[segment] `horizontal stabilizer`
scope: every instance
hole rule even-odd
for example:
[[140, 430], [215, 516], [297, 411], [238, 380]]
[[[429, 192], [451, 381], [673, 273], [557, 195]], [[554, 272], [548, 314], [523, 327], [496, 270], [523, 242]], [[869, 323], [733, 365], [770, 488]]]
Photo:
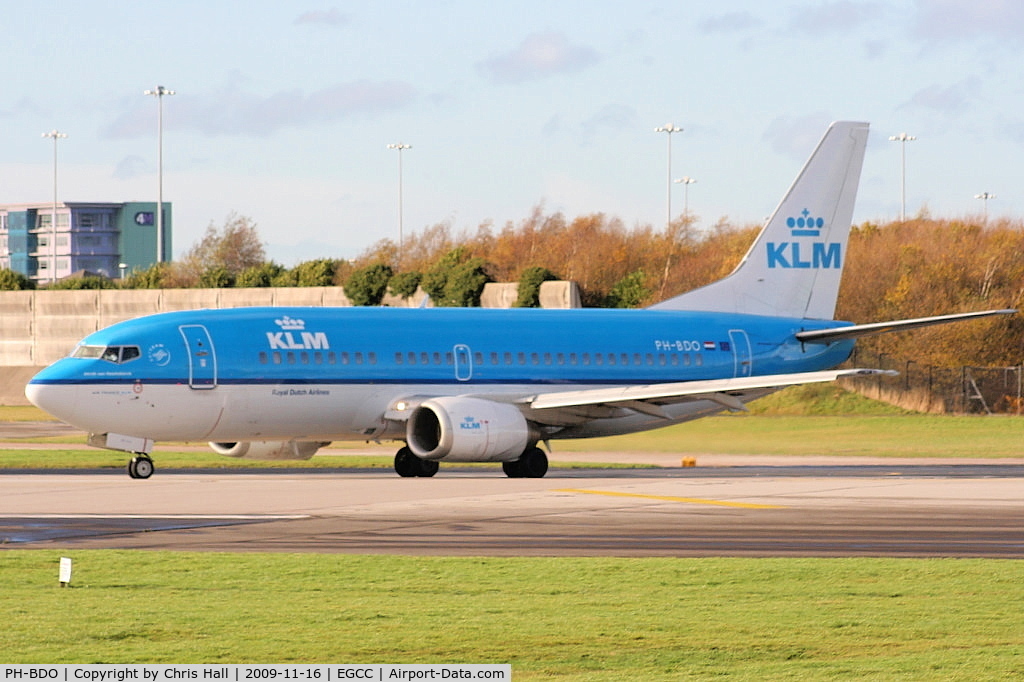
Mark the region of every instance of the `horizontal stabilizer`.
[[806, 343], [825, 343], [845, 339], [851, 339], [870, 335], [903, 331], [928, 326], [974, 319], [997, 315], [1015, 314], [1018, 310], [1012, 309], [992, 310], [936, 316], [867, 324], [798, 332], [795, 338]]

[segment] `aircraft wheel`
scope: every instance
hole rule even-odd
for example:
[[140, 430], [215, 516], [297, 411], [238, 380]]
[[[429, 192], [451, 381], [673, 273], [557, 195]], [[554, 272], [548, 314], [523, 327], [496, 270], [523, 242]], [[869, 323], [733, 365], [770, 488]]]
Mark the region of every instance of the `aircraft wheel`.
[[535, 446], [526, 450], [520, 458], [519, 462], [522, 472], [522, 476], [529, 478], [540, 478], [544, 477], [548, 469], [548, 460], [546, 455], [542, 449]]
[[146, 455], [139, 455], [134, 457], [129, 461], [128, 468], [129, 476], [134, 479], [148, 479], [154, 472], [155, 468], [152, 459]]
[[419, 465], [420, 467], [418, 475], [421, 477], [432, 477], [439, 471], [439, 464], [437, 461], [420, 459]]
[[395, 454], [394, 464], [394, 468], [400, 477], [414, 477], [418, 476], [421, 469], [419, 464], [420, 460], [412, 452], [408, 447], [403, 447]]
[[522, 459], [514, 461], [507, 461], [502, 463], [503, 470], [507, 477], [512, 478], [522, 478], [524, 475], [522, 465]]

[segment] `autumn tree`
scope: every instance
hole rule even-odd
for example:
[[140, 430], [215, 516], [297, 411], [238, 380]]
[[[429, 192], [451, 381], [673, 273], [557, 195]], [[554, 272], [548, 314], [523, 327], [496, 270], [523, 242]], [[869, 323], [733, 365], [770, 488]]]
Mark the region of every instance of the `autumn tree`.
[[179, 276], [183, 281], [197, 283], [206, 275], [207, 280], [222, 280], [217, 274], [219, 267], [233, 280], [245, 269], [261, 265], [266, 259], [264, 246], [259, 237], [255, 223], [249, 218], [231, 212], [219, 230], [211, 222], [202, 238], [192, 246], [181, 261], [176, 264], [179, 271]]

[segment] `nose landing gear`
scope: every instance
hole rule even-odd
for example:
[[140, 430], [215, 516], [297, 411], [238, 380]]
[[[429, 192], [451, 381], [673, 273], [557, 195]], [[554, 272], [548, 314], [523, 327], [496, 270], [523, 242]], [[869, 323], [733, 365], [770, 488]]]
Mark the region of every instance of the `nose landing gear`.
[[155, 469], [152, 459], [147, 454], [138, 454], [129, 461], [127, 469], [130, 477], [134, 479], [148, 479], [153, 473]]

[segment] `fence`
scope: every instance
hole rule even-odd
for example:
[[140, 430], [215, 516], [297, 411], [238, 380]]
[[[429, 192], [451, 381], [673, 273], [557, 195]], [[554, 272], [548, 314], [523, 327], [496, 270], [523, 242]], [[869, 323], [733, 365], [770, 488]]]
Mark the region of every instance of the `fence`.
[[841, 380], [844, 387], [870, 397], [913, 410], [936, 413], [985, 414], [999, 413], [1021, 415], [1024, 411], [1022, 396], [1023, 366], [1001, 368], [964, 366], [956, 368], [940, 367], [857, 349], [848, 362], [849, 366], [894, 370], [899, 372], [898, 376], [857, 377]]

